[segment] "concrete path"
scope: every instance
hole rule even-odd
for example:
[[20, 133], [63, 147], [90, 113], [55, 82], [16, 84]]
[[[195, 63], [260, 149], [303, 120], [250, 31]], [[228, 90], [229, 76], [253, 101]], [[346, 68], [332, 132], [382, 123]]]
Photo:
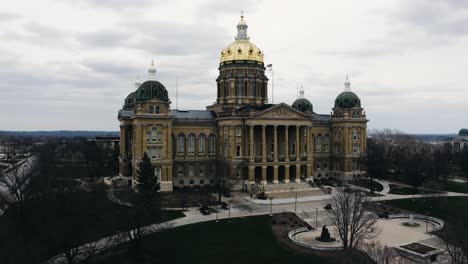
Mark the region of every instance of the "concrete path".
[[[210, 215], [202, 215], [197, 208], [192, 208], [184, 212], [185, 217], [176, 219], [165, 223], [150, 225], [145, 227], [145, 235], [167, 229], [185, 225], [221, 219], [253, 216], [258, 215], [264, 215], [272, 213], [289, 212], [293, 212], [313, 216], [318, 213], [322, 221], [326, 220], [327, 215], [325, 210], [323, 209], [331, 197], [331, 195], [321, 195], [309, 197], [298, 197], [295, 204], [295, 198], [281, 199], [273, 200], [270, 204], [270, 200], [259, 200], [244, 196], [234, 195], [234, 197], [225, 200], [231, 204], [231, 210], [220, 210], [218, 214], [214, 213]], [[77, 259], [84, 259], [88, 257], [91, 251], [93, 255], [104, 250], [128, 241], [127, 232], [123, 232], [80, 246], [80, 253]], [[373, 201], [393, 200], [397, 199], [420, 198], [425, 197], [425, 195], [399, 195], [387, 194], [380, 197], [375, 197], [369, 198]], [[65, 253], [62, 253], [43, 263], [52, 264], [66, 263]], [[446, 196], [468, 196], [468, 194], [453, 193], [449, 192]]]

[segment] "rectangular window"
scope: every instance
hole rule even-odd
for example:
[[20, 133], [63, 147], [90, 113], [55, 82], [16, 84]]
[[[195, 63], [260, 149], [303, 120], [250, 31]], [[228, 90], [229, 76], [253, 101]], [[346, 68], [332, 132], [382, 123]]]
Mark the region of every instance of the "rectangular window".
[[195, 165], [191, 164], [189, 166], [189, 177], [194, 177], [194, 166]]
[[205, 136], [200, 136], [199, 139], [199, 145], [198, 150], [200, 155], [204, 155], [205, 153]]
[[184, 175], [184, 166], [182, 165], [178, 165], [178, 176], [179, 176], [183, 177]]
[[202, 165], [200, 165], [199, 171], [199, 175], [200, 177], [204, 177], [204, 166]]
[[160, 147], [156, 147], [155, 152], [156, 159], [162, 159], [162, 148]]
[[236, 147], [236, 156], [239, 157], [241, 156], [241, 147], [242, 146], [238, 145]]
[[156, 149], [154, 148], [148, 148], [150, 149], [146, 149], [148, 150], [146, 151], [149, 156], [151, 160], [155, 160], [156, 158]]
[[150, 114], [154, 113], [154, 107], [153, 106], [149, 106], [149, 113], [152, 113]]
[[148, 131], [146, 133], [146, 142], [149, 142], [151, 137], [151, 133], [152, 132]]

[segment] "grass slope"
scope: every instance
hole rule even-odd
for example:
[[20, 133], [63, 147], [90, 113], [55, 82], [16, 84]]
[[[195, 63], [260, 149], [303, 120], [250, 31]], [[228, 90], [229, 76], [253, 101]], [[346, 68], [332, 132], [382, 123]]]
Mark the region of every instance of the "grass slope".
[[218, 222], [208, 222], [189, 225], [167, 230], [163, 232], [151, 235], [145, 238], [142, 251], [138, 254], [138, 258], [133, 257], [129, 252], [129, 245], [125, 244], [109, 250], [94, 258], [91, 263], [98, 264], [125, 264], [136, 263], [140, 264], [159, 263], [169, 263], [173, 264], [184, 263], [224, 264], [235, 263], [254, 263], [258, 264], [284, 263], [293, 264], [306, 263], [310, 264], [319, 263], [330, 263], [325, 259], [317, 256], [305, 255], [289, 251], [280, 246], [274, 236], [271, 226], [271, 216], [257, 216], [245, 218], [234, 218], [230, 224], [225, 220]]

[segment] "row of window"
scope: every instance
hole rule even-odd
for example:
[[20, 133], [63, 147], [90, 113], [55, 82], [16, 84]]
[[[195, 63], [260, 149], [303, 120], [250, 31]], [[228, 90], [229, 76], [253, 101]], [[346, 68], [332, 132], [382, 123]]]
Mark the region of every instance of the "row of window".
[[[236, 82], [235, 83], [235, 95], [239, 97], [248, 96], [254, 97], [258, 96], [256, 92], [256, 86], [255, 82], [251, 81], [246, 82], [244, 81], [238, 81]], [[230, 86], [231, 88], [230, 82], [224, 82], [224, 97], [232, 95], [230, 93]], [[260, 91], [261, 96], [264, 96], [265, 94], [262, 88]], [[260, 85], [261, 89], [264, 85]]]
[[147, 153], [149, 156], [151, 160], [155, 160], [162, 159], [162, 147], [151, 147], [147, 148]]
[[[253, 69], [246, 69], [248, 70], [242, 69], [231, 69], [233, 70], [227, 69], [229, 70], [221, 71], [221, 76], [231, 76], [235, 75], [240, 76], [244, 76], [247, 72], [247, 76], [254, 76], [255, 72], [255, 70]], [[262, 71], [261, 70], [257, 70], [257, 75], [261, 76], [262, 75]]]
[[[198, 154], [203, 155], [205, 154], [206, 146], [206, 136], [202, 134], [198, 136], [198, 139], [194, 134], [190, 134], [187, 139], [187, 155], [194, 155], [195, 153], [196, 140], [198, 140]], [[185, 143], [186, 139], [184, 134], [179, 134], [177, 137], [176, 143], [177, 155], [181, 155], [185, 154]], [[211, 134], [208, 138], [208, 154], [212, 155], [216, 152], [215, 148], [216, 146], [216, 136]]]
[[[207, 180], [205, 182], [205, 179], [201, 179], [197, 181], [196, 179], [192, 179], [188, 181], [189, 186], [190, 185], [202, 185], [210, 183], [208, 184], [213, 184], [214, 182], [214, 180], [213, 179]], [[180, 186], [184, 186], [186, 183], [187, 182], [183, 180], [179, 180], [179, 184]]]
[[[177, 168], [178, 171], [177, 172], [179, 177], [184, 177], [186, 172], [185, 170], [185, 166], [183, 164], [179, 164]], [[189, 164], [188, 167], [188, 177], [195, 177], [195, 165], [193, 164]], [[198, 172], [197, 177], [204, 177], [205, 175], [205, 167], [206, 166], [202, 165], [198, 167]], [[211, 165], [209, 169], [210, 170], [209, 173], [210, 176], [214, 176], [215, 172], [215, 165]]]
[[160, 106], [156, 106], [150, 105], [148, 107], [148, 113], [153, 114], [160, 114], [161, 111]]
[[146, 132], [146, 142], [148, 143], [153, 142], [161, 143], [162, 141], [162, 128], [159, 128], [153, 127], [151, 130]]

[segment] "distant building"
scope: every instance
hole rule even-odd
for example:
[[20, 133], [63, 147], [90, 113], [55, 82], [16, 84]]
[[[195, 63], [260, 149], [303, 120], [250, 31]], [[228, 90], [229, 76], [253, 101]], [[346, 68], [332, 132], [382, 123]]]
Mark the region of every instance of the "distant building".
[[155, 79], [156, 70], [153, 61], [148, 69], [149, 78], [141, 84], [138, 80], [135, 84], [136, 90], [127, 96], [123, 107], [119, 112], [118, 117], [120, 124], [120, 174], [138, 180], [138, 165], [146, 151], [154, 166], [156, 175], [160, 178], [162, 191], [171, 191], [173, 187], [200, 186], [212, 184], [217, 173], [227, 174], [238, 179], [241, 187], [246, 188], [251, 184], [277, 184], [293, 182], [312, 181], [317, 178], [326, 178], [351, 179], [365, 174], [366, 169], [361, 165], [362, 158], [366, 156], [367, 120], [359, 97], [350, 90], [351, 82], [346, 78], [344, 91], [337, 96], [331, 114], [319, 114], [314, 112], [312, 103], [304, 97], [304, 92], [301, 88], [300, 97], [290, 106], [284, 103], [272, 104], [268, 102], [268, 79], [265, 74], [264, 53], [250, 41], [247, 32], [248, 26], [242, 15], [237, 27], [238, 32], [234, 41], [220, 52], [219, 76], [216, 81], [217, 101], [205, 110], [186, 110], [171, 109], [171, 103], [165, 86]]
[[87, 141], [92, 141], [96, 143], [96, 145], [102, 148], [110, 149], [119, 148], [120, 136], [97, 136], [94, 138]]
[[455, 151], [460, 151], [464, 149], [468, 149], [468, 129], [464, 128], [459, 131], [458, 136], [453, 139], [451, 143], [452, 143], [453, 149]]

